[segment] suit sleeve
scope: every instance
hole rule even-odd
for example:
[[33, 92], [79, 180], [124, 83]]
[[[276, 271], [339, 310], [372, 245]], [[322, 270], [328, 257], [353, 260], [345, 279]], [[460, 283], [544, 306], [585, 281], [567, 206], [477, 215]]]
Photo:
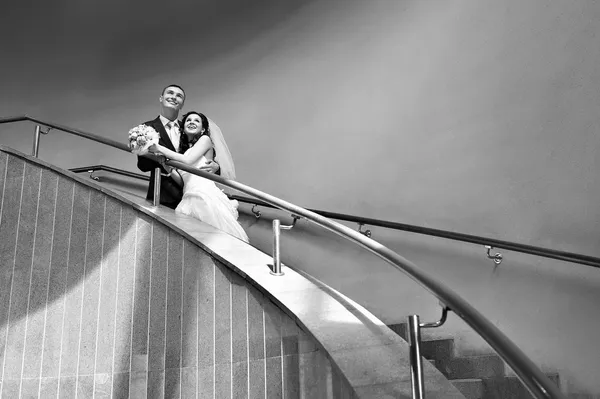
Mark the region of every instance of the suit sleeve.
[[143, 172], [151, 172], [154, 168], [158, 167], [162, 168], [160, 164], [151, 159], [142, 156], [138, 156], [138, 158], [137, 167]]

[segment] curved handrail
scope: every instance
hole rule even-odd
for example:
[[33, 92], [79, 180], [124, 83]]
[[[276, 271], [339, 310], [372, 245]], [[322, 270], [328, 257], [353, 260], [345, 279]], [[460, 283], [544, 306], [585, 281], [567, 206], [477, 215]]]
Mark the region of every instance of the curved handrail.
[[[472, 328], [506, 361], [533, 396], [537, 398], [545, 398], [560, 399], [565, 398], [556, 385], [552, 383], [530, 359], [494, 325], [464, 299], [428, 273], [420, 269], [414, 264], [388, 248], [356, 231], [336, 222], [303, 208], [238, 182], [226, 179], [220, 176], [205, 172], [180, 162], [169, 160], [166, 164], [208, 179], [258, 198], [276, 207], [308, 220], [334, 233], [358, 244], [384, 260], [419, 283], [466, 322]], [[12, 122], [28, 120], [74, 134], [120, 149], [130, 152], [129, 148], [124, 144], [89, 133], [25, 116], [9, 118], [0, 118], [0, 124]]]
[[[315, 213], [328, 218], [372, 226], [382, 227], [391, 229], [444, 238], [452, 240], [493, 247], [553, 259], [575, 263], [593, 267], [600, 268], [600, 258], [576, 253], [556, 250], [479, 236], [444, 230], [413, 225], [403, 223], [326, 211], [306, 208]], [[95, 165], [93, 166], [73, 168], [69, 170], [75, 173], [87, 172], [91, 170], [100, 170], [142, 180], [149, 181], [148, 176], [104, 165]], [[233, 194], [228, 196], [238, 201], [265, 207], [277, 209], [278, 208], [265, 202], [251, 198]]]

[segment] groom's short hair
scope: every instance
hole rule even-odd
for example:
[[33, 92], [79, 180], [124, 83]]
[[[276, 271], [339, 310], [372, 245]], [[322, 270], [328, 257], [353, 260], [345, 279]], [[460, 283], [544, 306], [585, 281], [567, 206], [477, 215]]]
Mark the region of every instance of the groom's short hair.
[[174, 87], [180, 89], [183, 93], [185, 97], [185, 90], [180, 86], [176, 84], [170, 84], [166, 86], [162, 89], [161, 95], [164, 95], [164, 92], [170, 87]]

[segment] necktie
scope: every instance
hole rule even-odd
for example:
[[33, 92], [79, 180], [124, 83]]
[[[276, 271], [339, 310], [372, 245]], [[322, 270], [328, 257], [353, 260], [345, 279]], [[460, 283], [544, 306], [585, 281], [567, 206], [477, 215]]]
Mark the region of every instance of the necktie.
[[179, 134], [177, 126], [178, 125], [174, 122], [170, 122], [167, 124], [169, 136], [174, 147], [177, 152], [179, 149]]

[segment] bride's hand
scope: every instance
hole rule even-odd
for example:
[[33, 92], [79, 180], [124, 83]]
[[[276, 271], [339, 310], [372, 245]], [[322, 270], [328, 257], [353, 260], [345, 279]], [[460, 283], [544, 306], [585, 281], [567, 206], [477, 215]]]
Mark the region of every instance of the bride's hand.
[[157, 144], [153, 144], [148, 147], [148, 150], [153, 153], [159, 154], [161, 153], [158, 145]]

